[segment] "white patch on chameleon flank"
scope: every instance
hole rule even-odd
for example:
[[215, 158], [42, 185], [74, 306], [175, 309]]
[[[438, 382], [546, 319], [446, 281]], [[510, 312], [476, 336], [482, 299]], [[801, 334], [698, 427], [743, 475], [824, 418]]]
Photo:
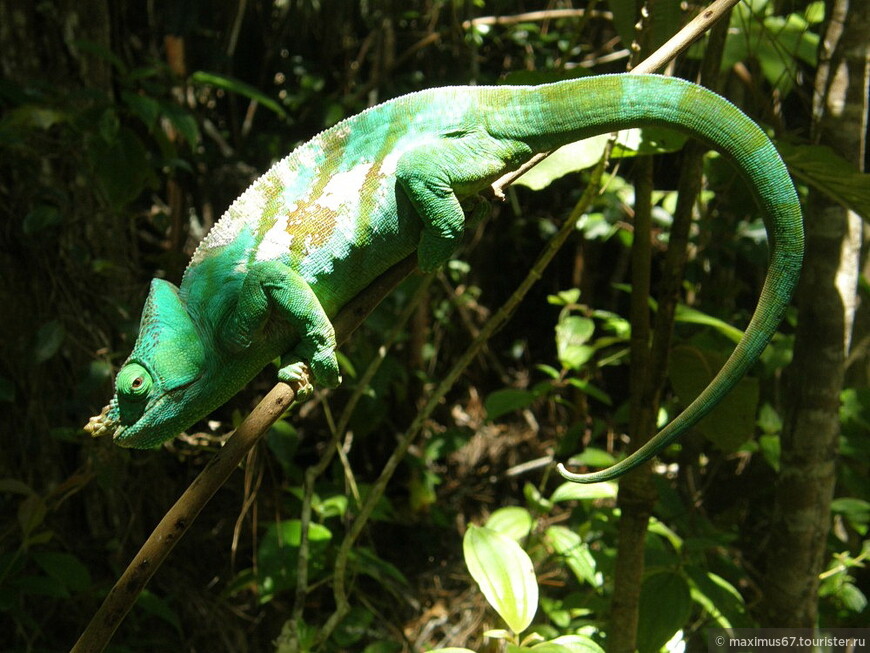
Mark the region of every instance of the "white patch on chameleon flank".
[[296, 169], [307, 170], [316, 169], [318, 165], [318, 158], [323, 158], [318, 156], [323, 151], [317, 144], [309, 142], [296, 150], [290, 155], [296, 158], [296, 166], [287, 165], [289, 157], [283, 161], [285, 167], [295, 173]]
[[321, 195], [315, 199], [314, 203], [333, 211], [339, 211], [343, 204], [350, 202], [358, 204], [363, 186], [369, 172], [374, 165], [370, 162], [358, 164], [348, 171], [336, 173], [325, 186]]
[[266, 233], [257, 248], [256, 257], [256, 261], [265, 261], [278, 260], [288, 255], [293, 238], [287, 229], [288, 217], [286, 213], [278, 217], [275, 223]]
[[260, 190], [256, 182], [236, 199], [203, 239], [197, 248], [188, 267], [196, 265], [206, 258], [209, 250], [227, 245], [235, 241], [238, 236], [246, 225], [256, 226], [259, 220], [266, 202], [266, 197]]
[[406, 148], [397, 147], [391, 149], [389, 153], [384, 158], [381, 163], [380, 172], [383, 176], [391, 176], [395, 175], [399, 160], [406, 150]]
[[291, 162], [291, 157], [287, 157], [275, 165], [270, 172], [274, 175], [278, 183], [278, 187], [282, 190], [282, 194], [286, 195], [292, 193], [297, 192], [297, 187], [301, 181], [300, 168], [297, 162]]

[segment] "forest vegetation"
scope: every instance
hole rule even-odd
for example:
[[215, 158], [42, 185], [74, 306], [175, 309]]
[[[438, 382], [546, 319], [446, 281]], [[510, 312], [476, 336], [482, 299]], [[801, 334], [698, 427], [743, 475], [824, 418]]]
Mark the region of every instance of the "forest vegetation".
[[[724, 361], [753, 311], [766, 268], [767, 241], [751, 191], [723, 158], [664, 130], [629, 131], [616, 145], [598, 186], [592, 172], [607, 138], [575, 145], [507, 188], [507, 198], [470, 227], [455, 260], [433, 276], [411, 275], [381, 302], [340, 349], [344, 382], [283, 415], [259, 440], [160, 566], [113, 637], [110, 651], [425, 651], [449, 646], [489, 652], [548, 639], [553, 651], [705, 650], [709, 627], [867, 627], [870, 426], [868, 268], [864, 236], [870, 211], [867, 153], [869, 3], [844, 0], [744, 0], [664, 71], [709, 86], [735, 103], [771, 135], [794, 177], [804, 205], [808, 244], [802, 287], [762, 361], [710, 416], [655, 461], [617, 483], [583, 486], [563, 483], [554, 463], [585, 471], [612, 464], [683, 409]], [[575, 76], [625, 72], [679, 31], [706, 3], [669, 0], [422, 0], [44, 1], [0, 0], [0, 344], [0, 651], [69, 651], [155, 525], [276, 381], [269, 366], [238, 397], [158, 450], [129, 451], [81, 430], [111, 396], [112, 380], [134, 343], [143, 299], [154, 276], [177, 283], [197, 243], [236, 197], [266, 168], [315, 134], [376, 103], [413, 91], [446, 85], [543, 83]], [[525, 602], [493, 598], [479, 570], [485, 564], [514, 580], [527, 563], [534, 572]], [[540, 277], [497, 330], [487, 327], [530, 275]], [[566, 223], [569, 237], [540, 276], [535, 261]], [[578, 206], [590, 181], [596, 194]]]

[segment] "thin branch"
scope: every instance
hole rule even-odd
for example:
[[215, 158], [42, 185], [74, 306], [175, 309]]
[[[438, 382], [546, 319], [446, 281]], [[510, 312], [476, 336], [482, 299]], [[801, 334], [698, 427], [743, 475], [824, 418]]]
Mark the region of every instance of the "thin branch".
[[605, 11], [588, 11], [584, 9], [555, 9], [551, 10], [534, 11], [506, 16], [486, 16], [464, 21], [461, 26], [466, 30], [483, 25], [509, 25], [524, 22], [539, 22], [561, 18], [590, 17], [599, 17], [611, 20], [613, 16], [611, 12]]

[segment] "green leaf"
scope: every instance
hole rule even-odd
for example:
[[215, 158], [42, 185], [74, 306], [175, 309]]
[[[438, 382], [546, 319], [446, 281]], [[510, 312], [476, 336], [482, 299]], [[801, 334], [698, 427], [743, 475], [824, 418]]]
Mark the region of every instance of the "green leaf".
[[596, 468], [602, 468], [610, 466], [616, 462], [616, 458], [608, 452], [594, 447], [588, 447], [579, 454], [571, 457], [571, 464], [579, 466], [584, 466]]
[[694, 566], [687, 566], [685, 570], [690, 581], [692, 597], [716, 622], [720, 627], [727, 628], [749, 627], [751, 623], [746, 614], [745, 603], [742, 596], [736, 588], [723, 578], [700, 567]]
[[534, 520], [527, 509], [517, 506], [511, 506], [498, 509], [492, 513], [486, 522], [485, 527], [507, 536], [516, 541], [520, 541], [528, 536], [534, 524]]
[[357, 546], [350, 551], [349, 558], [353, 571], [359, 574], [365, 574], [386, 587], [391, 586], [409, 586], [409, 582], [402, 572], [394, 565], [378, 556], [373, 550], [367, 547]]
[[564, 635], [535, 645], [527, 649], [538, 653], [605, 653], [603, 649], [591, 638], [583, 635]]
[[574, 377], [567, 379], [568, 384], [572, 385], [585, 394], [609, 406], [612, 406], [612, 398], [605, 392], [585, 379], [579, 379]]
[[122, 60], [108, 48], [97, 42], [84, 39], [75, 39], [71, 44], [75, 50], [89, 54], [107, 62], [117, 69], [117, 70], [123, 78], [127, 74], [127, 69]]
[[76, 556], [67, 553], [42, 551], [33, 553], [32, 557], [37, 564], [47, 575], [61, 583], [69, 590], [75, 592], [83, 591], [89, 588], [91, 581], [88, 569]]
[[754, 16], [751, 8], [744, 3], [740, 3], [732, 12], [729, 37], [726, 42], [721, 65], [721, 70], [729, 70], [735, 63], [750, 60], [757, 61], [765, 78], [784, 96], [792, 90], [799, 60], [815, 67], [819, 36], [811, 31], [805, 17], [795, 13], [785, 16]]
[[540, 163], [517, 179], [514, 184], [525, 186], [533, 190], [541, 190], [550, 185], [553, 181], [573, 172], [589, 168], [596, 164], [601, 156], [609, 135], [600, 135], [570, 144], [557, 149]]
[[862, 613], [867, 606], [868, 601], [865, 595], [857, 586], [850, 582], [844, 582], [838, 588], [835, 594], [844, 607], [856, 613]]
[[580, 484], [572, 482], [565, 482], [558, 487], [549, 499], [553, 502], [576, 500], [615, 499], [617, 495], [617, 484], [614, 482], [606, 482], [587, 484]]
[[663, 645], [669, 641], [674, 634], [688, 623], [691, 614], [692, 602], [689, 586], [685, 578], [678, 573], [667, 571], [651, 575], [644, 580], [641, 590], [639, 602], [639, 617], [637, 635], [638, 649], [640, 653], [657, 653]]
[[69, 598], [69, 593], [62, 583], [48, 576], [22, 576], [14, 580], [14, 584], [18, 589], [21, 594], [47, 596], [55, 598]]
[[778, 472], [780, 468], [781, 450], [781, 443], [779, 435], [765, 435], [759, 436], [758, 440], [759, 448], [765, 460], [774, 470]]
[[39, 204], [25, 215], [22, 225], [22, 230], [27, 236], [37, 234], [47, 228], [60, 224], [62, 220], [62, 215], [60, 211], [56, 206], [48, 204]]
[[151, 177], [148, 153], [143, 143], [135, 133], [127, 128], [122, 128], [116, 139], [109, 144], [101, 138], [92, 139], [87, 150], [97, 179], [110, 204], [116, 209], [120, 209], [139, 195]]
[[548, 513], [553, 507], [552, 502], [541, 494], [537, 487], [531, 483], [526, 482], [523, 488], [523, 493], [527, 503], [530, 506], [536, 511], [544, 513]]
[[26, 541], [29, 535], [38, 527], [42, 524], [47, 513], [47, 506], [41, 497], [35, 494], [27, 496], [19, 505], [17, 514], [19, 526]]
[[0, 401], [5, 402], [14, 402], [16, 394], [15, 384], [8, 378], [0, 376]]
[[21, 480], [7, 477], [0, 479], [0, 493], [14, 493], [26, 495], [35, 494], [32, 488]]
[[757, 424], [765, 434], [772, 435], [776, 435], [780, 433], [782, 429], [782, 420], [774, 408], [768, 403], [764, 403], [759, 412]]
[[[270, 600], [275, 592], [295, 587], [299, 546], [301, 541], [301, 522], [297, 518], [270, 524], [261, 542], [258, 552], [257, 580], [262, 602]], [[325, 552], [332, 538], [330, 530], [319, 524], [309, 524], [309, 555], [310, 575], [313, 581], [326, 567]]]
[[129, 91], [122, 91], [121, 96], [131, 112], [142, 121], [149, 130], [155, 126], [159, 117], [161, 111], [160, 104], [156, 99], [146, 95], [133, 93]]
[[[753, 435], [759, 394], [759, 383], [756, 378], [743, 377], [734, 388], [695, 428], [722, 451], [728, 453], [734, 452]], [[680, 399], [680, 403], [686, 407], [711, 382], [725, 360], [725, 356], [711, 351], [691, 346], [685, 345], [674, 348], [671, 354], [668, 369], [668, 374], [672, 385]]]
[[558, 525], [548, 527], [544, 534], [546, 538], [558, 555], [562, 556], [569, 567], [581, 583], [588, 583], [594, 587], [601, 587], [604, 578], [596, 572], [594, 559], [589, 551], [588, 547], [577, 533], [566, 527]]
[[172, 626], [179, 632], [181, 632], [181, 625], [179, 617], [166, 600], [165, 600], [146, 589], [141, 592], [136, 601], [136, 605], [148, 613], [161, 619]]
[[870, 504], [865, 500], [854, 497], [841, 497], [834, 499], [831, 503], [831, 511], [843, 515], [853, 528], [863, 536], [867, 534], [868, 528], [868, 524], [870, 524]]
[[523, 409], [532, 404], [536, 397], [535, 394], [527, 390], [512, 388], [507, 388], [495, 391], [488, 396], [485, 401], [485, 408], [487, 412], [487, 419], [494, 420], [510, 412]]
[[594, 348], [586, 344], [594, 333], [595, 326], [592, 319], [579, 316], [567, 316], [559, 321], [555, 329], [556, 333], [557, 355], [563, 367], [576, 370], [586, 363], [594, 354]]
[[810, 185], [827, 196], [831, 201], [843, 205], [859, 214], [866, 222], [870, 222], [870, 174], [861, 172], [852, 164], [827, 146], [819, 145], [803, 145], [797, 146], [778, 141], [777, 148], [790, 171], [795, 177]]
[[189, 145], [193, 146], [200, 140], [198, 124], [195, 117], [187, 110], [171, 102], [163, 102], [161, 105], [162, 113]]
[[472, 577], [477, 583], [486, 599], [514, 633], [521, 633], [529, 626], [537, 609], [538, 599], [538, 587], [531, 559], [516, 542], [507, 536], [487, 528], [471, 524], [463, 539], [463, 551], [466, 564]]
[[674, 317], [675, 321], [683, 323], [689, 323], [710, 326], [723, 335], [736, 343], [743, 337], [743, 331], [721, 320], [683, 304], [678, 304], [676, 308]]
[[242, 81], [232, 77], [211, 72], [198, 71], [189, 76], [192, 84], [208, 85], [241, 95], [259, 103], [283, 118], [287, 118], [287, 114], [279, 103], [258, 89]]
[[41, 326], [38, 330], [36, 336], [34, 350], [34, 362], [38, 364], [48, 360], [56, 354], [62, 344], [65, 337], [65, 330], [62, 324], [56, 319]]
[[[399, 653], [404, 649], [400, 642], [385, 640], [372, 643], [368, 645], [364, 648], [362, 653]], [[442, 652], [450, 649], [440, 649]], [[455, 649], [459, 651], [463, 649]]]
[[373, 613], [361, 606], [353, 606], [347, 615], [340, 623], [333, 633], [331, 639], [340, 650], [346, 650], [350, 649], [362, 639], [366, 634], [374, 618]]

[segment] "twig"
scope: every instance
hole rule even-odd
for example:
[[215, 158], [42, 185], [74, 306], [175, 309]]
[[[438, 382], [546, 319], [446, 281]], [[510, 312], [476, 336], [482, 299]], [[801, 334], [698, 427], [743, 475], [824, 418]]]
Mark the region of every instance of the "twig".
[[562, 18], [587, 17], [599, 17], [612, 20], [612, 13], [605, 11], [594, 11], [590, 12], [585, 9], [554, 9], [529, 12], [505, 16], [486, 16], [464, 21], [461, 26], [466, 30], [481, 25], [509, 25], [524, 22], [538, 22]]

